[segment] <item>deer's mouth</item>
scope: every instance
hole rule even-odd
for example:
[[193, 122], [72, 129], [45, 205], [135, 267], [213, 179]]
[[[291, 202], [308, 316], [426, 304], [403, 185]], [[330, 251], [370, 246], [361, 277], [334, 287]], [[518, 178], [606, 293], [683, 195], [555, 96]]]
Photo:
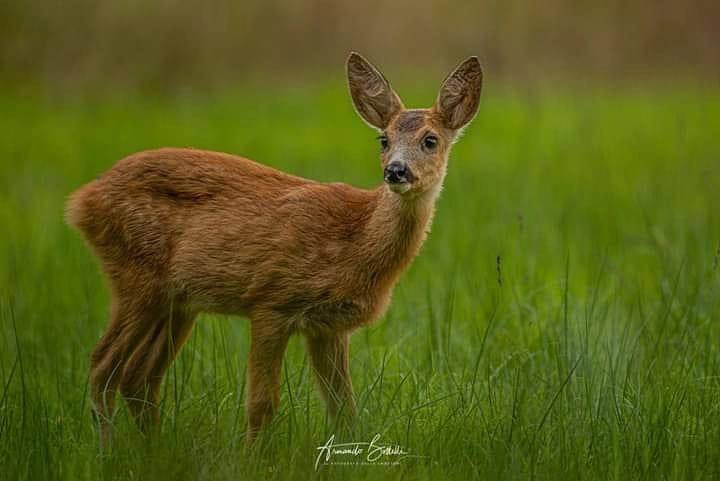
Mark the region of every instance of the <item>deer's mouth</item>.
[[386, 179], [385, 182], [390, 190], [395, 193], [403, 194], [410, 190], [411, 186], [410, 182], [406, 180], [398, 181], [393, 182]]

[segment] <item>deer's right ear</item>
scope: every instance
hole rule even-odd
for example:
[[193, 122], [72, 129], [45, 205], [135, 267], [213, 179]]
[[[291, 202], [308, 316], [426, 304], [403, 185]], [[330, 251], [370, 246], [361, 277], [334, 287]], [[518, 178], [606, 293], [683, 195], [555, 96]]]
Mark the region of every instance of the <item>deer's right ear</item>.
[[393, 117], [403, 109], [402, 103], [385, 78], [377, 69], [359, 54], [352, 52], [347, 61], [347, 72], [349, 88], [356, 111], [370, 125], [379, 129], [385, 129]]

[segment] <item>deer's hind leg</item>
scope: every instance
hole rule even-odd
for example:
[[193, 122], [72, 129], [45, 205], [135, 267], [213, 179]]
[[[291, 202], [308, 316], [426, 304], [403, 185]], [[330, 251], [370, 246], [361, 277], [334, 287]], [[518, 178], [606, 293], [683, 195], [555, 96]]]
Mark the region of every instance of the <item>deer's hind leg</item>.
[[145, 312], [141, 330], [135, 337], [135, 341], [129, 350], [120, 381], [119, 389], [127, 405], [139, 428], [144, 431], [159, 423], [160, 416], [159, 405], [161, 383], [168, 368], [191, 333], [195, 320], [195, 313], [189, 311], [181, 302], [160, 304]]
[[95, 347], [91, 355], [89, 380], [93, 414], [98, 424], [101, 446], [107, 446], [110, 440], [112, 423], [115, 407], [115, 401], [117, 388], [123, 373], [125, 349], [122, 339], [127, 337], [133, 328], [134, 316], [131, 307], [114, 301], [112, 305], [109, 326]]

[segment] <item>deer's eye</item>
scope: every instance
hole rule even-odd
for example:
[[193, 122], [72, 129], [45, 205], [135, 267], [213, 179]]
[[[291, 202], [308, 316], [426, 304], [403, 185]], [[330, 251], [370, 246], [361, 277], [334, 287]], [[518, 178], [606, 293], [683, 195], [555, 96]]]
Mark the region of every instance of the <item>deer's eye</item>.
[[429, 135], [423, 138], [422, 144], [425, 149], [429, 151], [433, 151], [437, 148], [438, 142], [438, 138], [433, 135]]
[[387, 150], [389, 145], [389, 141], [386, 135], [382, 135], [378, 137], [379, 142], [380, 140], [381, 149], [383, 152]]

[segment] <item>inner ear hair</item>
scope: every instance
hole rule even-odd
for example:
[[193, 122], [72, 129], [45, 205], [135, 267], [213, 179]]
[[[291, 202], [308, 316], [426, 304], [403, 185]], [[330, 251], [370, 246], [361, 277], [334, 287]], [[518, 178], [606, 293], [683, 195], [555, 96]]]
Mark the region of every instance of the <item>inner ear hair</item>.
[[403, 109], [402, 103], [382, 73], [368, 61], [356, 52], [352, 52], [347, 61], [347, 74], [350, 93], [357, 113], [371, 126], [381, 130], [385, 129], [395, 115]]
[[482, 86], [483, 73], [478, 58], [473, 56], [462, 62], [444, 81], [439, 93], [434, 109], [440, 116], [444, 124], [448, 128], [455, 130], [461, 129], [471, 121], [477, 112]]

